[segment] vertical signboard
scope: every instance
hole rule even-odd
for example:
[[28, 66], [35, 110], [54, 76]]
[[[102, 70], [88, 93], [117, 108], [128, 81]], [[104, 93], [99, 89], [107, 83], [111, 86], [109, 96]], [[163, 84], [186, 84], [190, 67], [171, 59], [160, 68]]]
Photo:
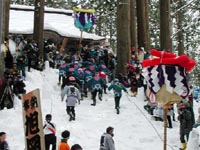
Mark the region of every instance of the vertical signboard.
[[40, 93], [39, 89], [37, 89], [35, 90], [30, 92], [22, 96], [23, 119], [24, 127], [25, 138], [26, 150], [45, 150], [44, 141], [44, 136], [42, 124], [42, 117], [40, 99]]

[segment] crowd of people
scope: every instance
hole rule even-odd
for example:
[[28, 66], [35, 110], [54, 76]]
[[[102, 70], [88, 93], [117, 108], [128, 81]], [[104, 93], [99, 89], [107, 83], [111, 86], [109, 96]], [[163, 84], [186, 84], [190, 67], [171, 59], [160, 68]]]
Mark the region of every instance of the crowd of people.
[[[26, 71], [30, 72], [33, 68], [42, 71], [44, 68], [44, 62], [48, 61], [51, 68], [59, 70], [58, 83], [61, 87], [62, 94], [61, 95], [61, 100], [66, 102], [66, 111], [69, 116], [69, 121], [74, 121], [76, 117], [75, 108], [75, 104], [78, 103], [86, 97], [91, 96], [92, 102], [91, 106], [96, 106], [97, 102], [97, 98], [102, 101], [103, 94], [107, 94], [107, 90], [113, 90], [114, 94], [115, 109], [117, 110], [117, 114], [119, 114], [120, 103], [120, 99], [122, 95], [122, 90], [128, 92], [127, 88], [131, 87], [132, 96], [136, 96], [138, 85], [142, 86], [141, 64], [134, 56], [134, 50], [131, 62], [123, 65], [127, 68], [127, 74], [116, 74], [117, 59], [115, 55], [108, 45], [104, 46], [94, 45], [91, 44], [79, 47], [79, 49], [69, 49], [64, 52], [59, 50], [59, 48], [56, 44], [49, 40], [44, 42], [44, 60], [39, 58], [39, 49], [36, 42], [30, 39], [26, 39], [20, 35], [16, 37], [12, 37], [16, 44], [16, 50], [13, 54], [9, 48], [9, 39], [5, 39], [3, 47], [5, 66], [4, 77], [2, 80], [1, 91], [3, 91], [0, 103], [1, 109], [8, 108], [13, 108], [15, 95], [21, 100], [21, 95], [26, 93], [24, 80], [26, 80]], [[56, 149], [56, 127], [54, 123], [51, 123], [52, 116], [48, 113], [43, 127], [45, 135], [45, 146], [48, 150], [51, 144], [52, 149]], [[70, 134], [70, 131], [63, 131], [62, 135], [62, 139], [59, 145], [59, 149], [67, 148], [66, 144]], [[70, 148], [76, 150], [82, 149], [80, 145], [76, 144]], [[106, 134], [112, 135], [109, 130]]]
[[[173, 128], [173, 124], [172, 120], [175, 121], [179, 121], [180, 125], [179, 127], [180, 129], [180, 141], [182, 145], [182, 146], [181, 150], [191, 149], [192, 145], [190, 143], [187, 147], [187, 144], [191, 139], [194, 140], [194, 136], [196, 139], [196, 144], [198, 143], [199, 145], [199, 142], [197, 142], [199, 138], [199, 134], [196, 130], [195, 136], [193, 134], [195, 133], [190, 131], [193, 131], [195, 127], [196, 128], [199, 127], [200, 123], [199, 116], [196, 121], [195, 119], [195, 115], [193, 109], [193, 101], [195, 100], [193, 94], [192, 89], [191, 87], [191, 91], [187, 98], [180, 101], [180, 102], [174, 104], [173, 103], [169, 109], [168, 107], [167, 116], [167, 127], [169, 128]], [[158, 102], [152, 103], [149, 100], [145, 106], [144, 104], [144, 109], [152, 116], [154, 120], [159, 121], [164, 121], [164, 109], [161, 103], [156, 103]], [[175, 116], [175, 107], [177, 111], [176, 113], [177, 115], [177, 119]]]
[[[61, 101], [66, 101], [66, 111], [69, 116], [69, 121], [75, 121], [76, 117], [75, 109], [76, 103], [80, 103], [86, 97], [91, 96], [92, 102], [91, 106], [96, 106], [98, 102], [97, 99], [102, 101], [103, 94], [107, 94], [107, 90], [113, 90], [116, 113], [119, 114], [120, 104], [120, 100], [122, 95], [122, 91], [127, 92], [129, 87], [132, 96], [137, 96], [138, 88], [143, 87], [144, 89], [145, 101], [148, 101], [144, 108], [157, 121], [163, 121], [163, 106], [159, 103], [151, 103], [148, 99], [146, 92], [147, 88], [147, 84], [142, 74], [142, 69], [141, 62], [145, 59], [149, 57], [149, 53], [145, 52], [143, 48], [140, 48], [137, 54], [134, 48], [131, 52], [132, 56], [130, 62], [124, 65], [127, 69], [127, 74], [120, 73], [116, 74], [117, 58], [108, 45], [104, 46], [96, 46], [91, 44], [83, 46], [82, 45], [77, 49], [71, 49], [64, 51], [60, 51], [56, 44], [51, 41], [45, 41], [44, 46], [45, 55], [43, 61], [39, 56], [39, 50], [36, 42], [32, 40], [26, 40], [22, 37], [16, 37], [15, 40], [17, 46], [16, 53], [12, 54], [8, 46], [8, 40], [5, 40], [4, 45], [4, 53], [5, 67], [3, 85], [0, 81], [0, 88], [5, 90], [1, 90], [1, 94], [0, 109], [13, 107], [13, 100], [14, 94], [20, 98], [21, 98], [21, 94], [26, 94], [25, 85], [23, 80], [26, 80], [26, 71], [31, 71], [32, 68], [42, 71], [44, 68], [44, 62], [48, 61], [51, 68], [59, 70], [58, 85], [61, 86]], [[180, 140], [183, 146], [182, 150], [186, 150], [186, 143], [189, 138], [189, 134], [192, 130], [195, 124], [195, 121], [193, 109], [193, 95], [192, 98], [188, 100], [184, 100], [177, 104], [178, 112], [178, 119], [180, 122]], [[51, 114], [47, 114], [45, 119], [46, 119], [43, 127], [45, 135], [45, 149], [49, 150], [50, 144], [53, 150], [57, 149], [56, 140], [56, 128], [55, 124], [51, 122], [52, 118]], [[100, 150], [115, 150], [113, 139], [113, 127], [108, 127], [105, 133], [101, 136], [100, 145]], [[58, 150], [70, 150], [70, 147], [67, 143], [70, 137], [70, 131], [66, 130], [61, 133], [62, 139], [58, 146]], [[167, 119], [168, 123], [168, 128], [173, 128], [173, 123], [171, 117], [175, 122], [174, 104], [172, 107], [168, 109]], [[71, 150], [82, 150], [82, 147], [78, 144], [71, 146]], [[1, 132], [0, 137], [4, 137], [5, 133]], [[8, 145], [5, 141], [4, 145]], [[1, 141], [0, 146], [2, 145]]]

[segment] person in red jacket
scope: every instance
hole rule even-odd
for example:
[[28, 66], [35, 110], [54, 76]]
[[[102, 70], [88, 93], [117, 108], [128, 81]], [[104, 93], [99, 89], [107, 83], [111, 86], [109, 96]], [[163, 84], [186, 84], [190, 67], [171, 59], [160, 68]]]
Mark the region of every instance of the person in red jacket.
[[106, 77], [106, 73], [102, 71], [99, 71], [99, 75], [101, 79], [102, 78], [104, 80], [105, 84], [103, 86], [104, 94], [107, 94], [106, 90], [107, 88], [107, 82]]

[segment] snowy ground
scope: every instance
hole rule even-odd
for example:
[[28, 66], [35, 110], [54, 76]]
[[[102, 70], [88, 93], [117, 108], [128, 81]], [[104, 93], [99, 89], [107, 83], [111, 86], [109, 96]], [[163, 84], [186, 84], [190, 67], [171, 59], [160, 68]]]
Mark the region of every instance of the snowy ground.
[[[58, 80], [58, 70], [54, 69], [46, 69], [45, 71], [41, 72], [34, 70], [27, 72], [26, 82], [27, 88], [26, 86], [27, 93], [38, 88], [41, 90], [41, 100], [43, 121], [46, 113], [51, 113], [53, 117], [52, 122], [56, 123], [57, 133], [57, 142], [59, 142], [61, 137], [60, 135], [62, 131], [66, 129], [72, 133], [68, 143], [71, 146], [76, 143], [80, 144], [84, 150], [99, 150], [100, 137], [108, 126], [114, 126], [114, 141], [115, 139], [116, 150], [163, 150], [163, 122], [159, 122], [152, 120], [151, 116], [142, 108], [146, 103], [144, 101], [143, 88], [139, 89], [138, 97], [131, 97], [124, 92], [121, 101], [120, 115], [117, 115], [114, 108], [114, 100], [112, 90], [105, 95], [103, 95], [103, 101], [97, 101], [97, 105], [95, 107], [90, 105], [92, 101], [89, 97], [84, 99], [81, 104], [76, 106], [76, 121], [68, 122], [69, 118], [65, 110], [65, 101], [61, 102], [60, 92], [61, 92], [60, 88], [57, 84]], [[21, 100], [15, 98], [15, 109], [4, 110], [0, 111], [0, 131], [5, 131], [7, 134], [7, 140], [10, 146], [11, 150], [23, 150], [25, 146], [24, 137], [24, 132], [22, 118], [22, 107]], [[173, 122], [173, 129], [167, 129], [167, 150], [176, 150], [180, 147], [179, 132], [179, 122]], [[196, 115], [199, 104], [195, 102], [194, 111]]]

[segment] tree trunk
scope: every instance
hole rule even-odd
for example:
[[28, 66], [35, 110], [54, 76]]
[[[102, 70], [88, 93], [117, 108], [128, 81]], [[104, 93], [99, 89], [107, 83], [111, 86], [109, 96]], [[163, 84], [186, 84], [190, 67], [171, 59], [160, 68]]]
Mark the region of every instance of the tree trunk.
[[178, 54], [180, 55], [184, 53], [184, 42], [183, 29], [182, 31], [183, 25], [182, 26], [183, 20], [183, 14], [184, 16], [183, 12], [184, 13], [182, 9], [181, 8], [183, 5], [183, 0], [175, 0], [177, 1], [177, 5], [178, 5], [176, 10], [180, 10], [177, 12], [176, 20], [177, 18], [177, 27], [178, 33], [177, 31], [178, 36], [177, 34], [178, 49]]
[[97, 31], [97, 35], [102, 36], [102, 18], [100, 14], [100, 18], [99, 16], [97, 23], [97, 29], [98, 27]]
[[149, 33], [148, 16], [148, 1], [146, 0], [137, 0], [137, 21], [138, 25], [137, 23], [138, 33], [138, 46], [140, 47], [144, 47], [145, 50], [149, 49], [150, 45], [150, 37], [149, 39], [150, 35]]
[[131, 50], [130, 41], [130, 0], [118, 0], [117, 13], [117, 64], [117, 73], [126, 73], [126, 69], [124, 66], [125, 64], [129, 62], [130, 58], [130, 48]]
[[131, 48], [135, 48], [136, 53], [137, 51], [138, 46], [137, 42], [138, 44], [137, 37], [137, 18], [136, 14], [137, 16], [136, 11], [136, 0], [131, 0], [130, 3], [130, 17], [131, 17], [130, 21], [131, 39]]
[[33, 39], [37, 42], [39, 49], [39, 53], [40, 59], [41, 57], [43, 61], [44, 59], [44, 47], [43, 40], [44, 24], [44, 0], [35, 0], [35, 4], [34, 17], [34, 28]]
[[170, 22], [171, 24], [170, 17], [170, 0], [160, 0], [160, 46], [161, 50], [163, 50], [167, 51], [172, 52], [172, 48], [171, 33], [171, 27]]
[[146, 32], [145, 37], [145, 44], [144, 48], [147, 52], [150, 48], [150, 38], [149, 23], [149, 10], [148, 12], [149, 6], [148, 8], [149, 3], [148, 5], [149, 0], [145, 0], [145, 8], [144, 6], [145, 10], [145, 34]]
[[3, 78], [4, 74], [4, 66], [5, 68], [4, 63], [4, 57], [1, 47], [2, 49], [1, 44], [3, 43], [5, 36], [5, 18], [4, 16], [5, 12], [5, 8], [4, 10], [5, 6], [5, 0], [1, 0], [0, 3], [0, 78]]
[[5, 11], [4, 9], [5, 15], [4, 14], [5, 20], [5, 28], [4, 35], [5, 33], [4, 37], [8, 38], [9, 32], [9, 20], [10, 16], [9, 18], [10, 14], [9, 16], [10, 12], [9, 14], [10, 10], [10, 0], [6, 0], [4, 1], [5, 5], [4, 3], [5, 8], [4, 6]]

